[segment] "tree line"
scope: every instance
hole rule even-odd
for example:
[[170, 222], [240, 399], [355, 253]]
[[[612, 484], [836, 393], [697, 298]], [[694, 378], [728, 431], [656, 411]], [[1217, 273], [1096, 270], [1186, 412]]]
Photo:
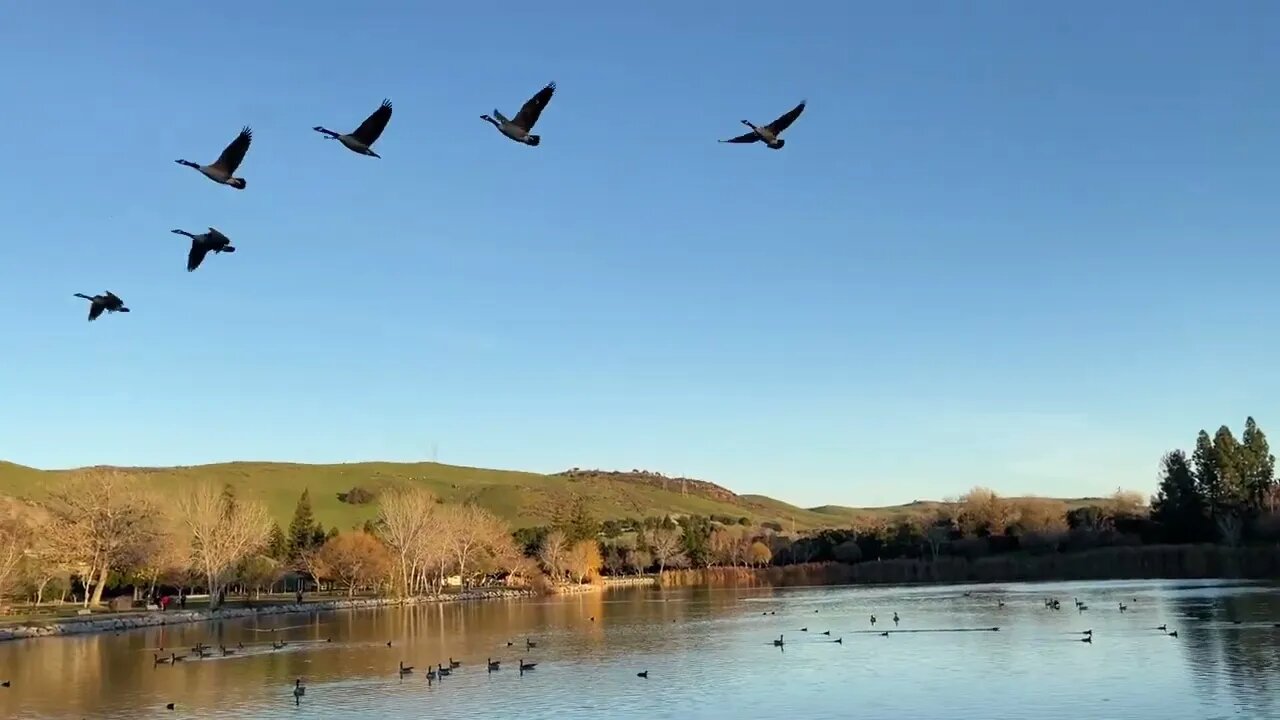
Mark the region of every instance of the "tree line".
[[273, 588], [287, 575], [306, 579], [308, 587], [406, 596], [441, 592], [447, 586], [500, 582], [534, 588], [679, 568], [756, 567], [832, 561], [846, 563], [903, 558], [926, 560], [1017, 552], [1042, 554], [1157, 543], [1274, 543], [1280, 541], [1280, 491], [1274, 473], [1275, 460], [1262, 429], [1249, 417], [1239, 440], [1225, 425], [1212, 436], [1201, 430], [1190, 453], [1176, 449], [1162, 456], [1159, 484], [1150, 505], [1140, 493], [1120, 490], [1105, 500], [1076, 506], [1043, 497], [1004, 498], [980, 486], [956, 498], [898, 516], [860, 515], [843, 527], [793, 533], [774, 523], [753, 523], [749, 517], [670, 515], [600, 521], [591, 515], [585, 498], [576, 496], [561, 505], [548, 525], [514, 529], [488, 511], [472, 504], [447, 504], [420, 487], [389, 488], [370, 495], [378, 514], [360, 527], [326, 529], [315, 520], [308, 491], [302, 492], [287, 530], [272, 521], [261, 503], [237, 497], [233, 487], [199, 484], [181, 490], [174, 503], [162, 503], [127, 472], [88, 470], [55, 487], [39, 504], [0, 497], [0, 596], [21, 596], [36, 602], [73, 593], [85, 606], [99, 604], [109, 587], [131, 592], [136, 600], [154, 596], [157, 587], [202, 589], [216, 608], [229, 588], [250, 594]]

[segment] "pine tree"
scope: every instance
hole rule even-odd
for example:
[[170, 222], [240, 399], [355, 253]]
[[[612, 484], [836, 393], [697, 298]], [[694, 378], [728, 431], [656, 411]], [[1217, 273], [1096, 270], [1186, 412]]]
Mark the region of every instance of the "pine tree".
[[[302, 553], [313, 547], [315, 543], [313, 538], [318, 526], [314, 518], [309, 494], [309, 490], [304, 490], [297, 503], [287, 534], [288, 561], [296, 563], [301, 557]], [[321, 541], [323, 541], [323, 530], [321, 530]]]
[[1198, 435], [1195, 449], [1192, 456], [1196, 486], [1199, 494], [1204, 502], [1208, 516], [1212, 519], [1218, 515], [1224, 495], [1218, 469], [1218, 455], [1207, 432], [1201, 430]]
[[584, 497], [575, 495], [569, 503], [560, 507], [553, 528], [562, 531], [570, 543], [576, 543], [584, 540], [595, 539], [600, 531], [600, 524], [591, 514]]
[[1246, 501], [1246, 494], [1242, 469], [1246, 462], [1244, 449], [1227, 426], [1223, 425], [1216, 432], [1213, 441], [1214, 450], [1217, 456], [1217, 468], [1221, 491], [1220, 505], [1224, 511], [1239, 512]]
[[1173, 450], [1162, 457], [1162, 475], [1157, 494], [1152, 503], [1152, 519], [1161, 525], [1168, 539], [1173, 542], [1195, 542], [1202, 541], [1209, 537], [1205, 504], [1192, 469], [1183, 450]]
[[288, 544], [285, 536], [278, 523], [273, 523], [266, 550], [266, 554], [273, 559], [280, 561], [285, 560], [288, 556]]
[[1243, 488], [1247, 505], [1251, 513], [1258, 514], [1266, 509], [1268, 497], [1276, 483], [1275, 476], [1275, 456], [1270, 453], [1268, 442], [1264, 433], [1257, 425], [1253, 417], [1248, 417], [1242, 437], [1242, 454], [1241, 472]]

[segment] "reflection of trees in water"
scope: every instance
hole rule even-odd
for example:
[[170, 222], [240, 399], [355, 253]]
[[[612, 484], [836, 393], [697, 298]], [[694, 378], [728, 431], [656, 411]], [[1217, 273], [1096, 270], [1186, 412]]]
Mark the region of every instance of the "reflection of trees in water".
[[[1178, 643], [1187, 657], [1189, 670], [1196, 694], [1211, 704], [1233, 704], [1255, 717], [1270, 715], [1280, 708], [1280, 643], [1272, 624], [1280, 620], [1280, 595], [1274, 592], [1245, 592], [1207, 598], [1203, 596], [1178, 597], [1169, 602], [1177, 618], [1170, 623], [1170, 628], [1179, 630]], [[1210, 619], [1199, 618], [1206, 612], [1210, 613]]]

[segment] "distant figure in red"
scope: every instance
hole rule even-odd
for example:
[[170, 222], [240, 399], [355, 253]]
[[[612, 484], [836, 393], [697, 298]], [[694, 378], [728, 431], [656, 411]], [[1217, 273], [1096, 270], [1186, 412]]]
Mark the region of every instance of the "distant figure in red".
[[160, 600], [160, 607], [162, 611], [166, 611], [168, 606], [171, 601], [171, 596], [167, 595], [163, 595]]

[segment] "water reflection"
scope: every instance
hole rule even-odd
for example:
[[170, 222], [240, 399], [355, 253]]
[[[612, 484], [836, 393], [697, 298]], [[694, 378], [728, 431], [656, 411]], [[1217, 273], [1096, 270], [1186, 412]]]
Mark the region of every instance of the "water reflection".
[[[1119, 582], [873, 588], [623, 590], [539, 601], [508, 601], [256, 618], [205, 626], [184, 625], [124, 633], [0, 643], [0, 678], [13, 681], [0, 695], [0, 718], [291, 717], [301, 710], [316, 718], [517, 716], [524, 718], [706, 718], [779, 716], [813, 718], [946, 716], [963, 720], [1004, 713], [1032, 719], [1093, 717], [1280, 718], [1280, 593], [1275, 586], [1197, 582]], [[428, 683], [422, 672], [452, 658], [463, 664], [448, 677]], [[175, 665], [154, 665], [151, 657], [160, 651], [189, 655]], [[291, 688], [302, 677], [308, 691], [296, 709]], [[205, 660], [191, 655], [197, 641], [216, 648]], [[519, 659], [538, 662], [537, 670], [520, 675]], [[1045, 597], [1059, 597], [1063, 610], [1046, 610]], [[415, 674], [399, 677], [398, 663], [417, 666]], [[503, 661], [501, 671], [486, 672], [487, 658]], [[932, 632], [995, 627], [999, 632]], [[1180, 631], [1175, 639], [1156, 629], [1162, 624]], [[1076, 611], [1073, 597], [1086, 601], [1090, 610]], [[235, 648], [235, 655], [221, 657], [219, 645]], [[783, 649], [772, 646], [779, 633], [787, 638]], [[1091, 628], [1093, 643], [1079, 642]]]

